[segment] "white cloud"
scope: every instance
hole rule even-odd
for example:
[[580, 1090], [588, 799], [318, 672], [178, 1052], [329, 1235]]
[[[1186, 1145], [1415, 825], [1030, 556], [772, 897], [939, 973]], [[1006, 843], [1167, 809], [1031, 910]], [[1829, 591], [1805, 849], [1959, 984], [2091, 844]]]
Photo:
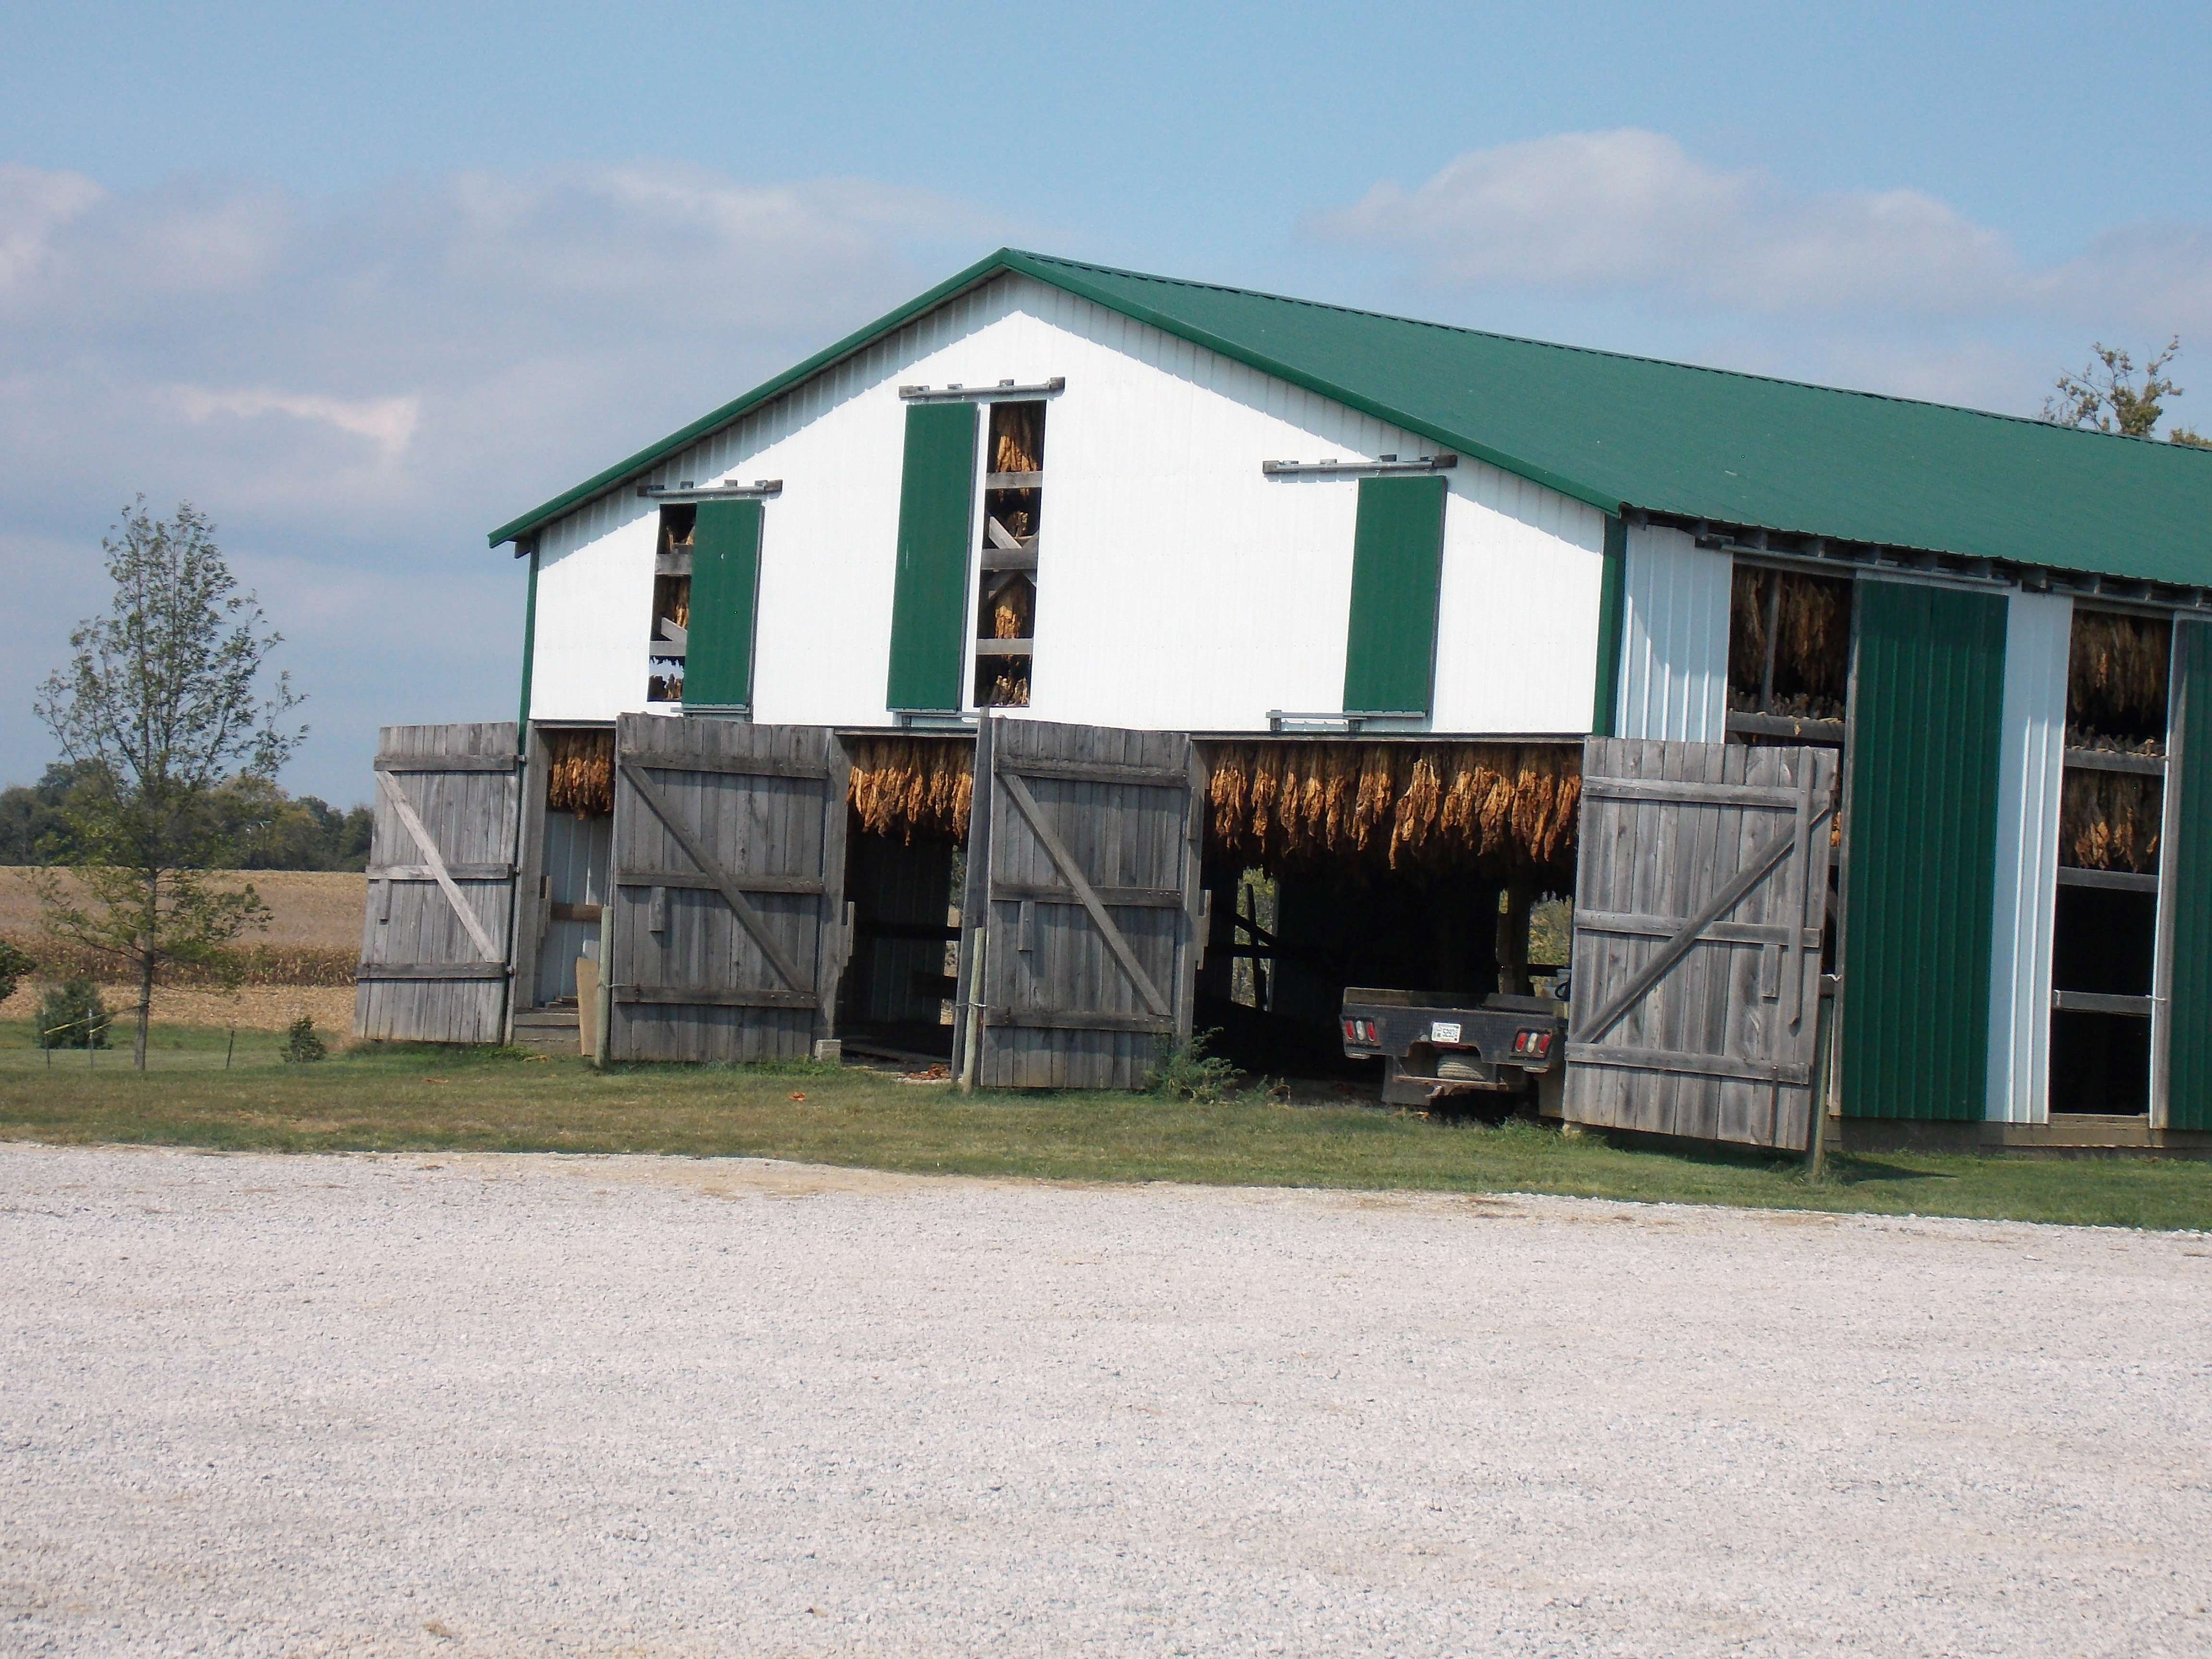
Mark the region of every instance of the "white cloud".
[[1379, 182], [1359, 203], [1316, 216], [1310, 228], [1328, 240], [1399, 252], [1431, 284], [1632, 296], [1677, 307], [1781, 317], [1863, 315], [1930, 321], [2050, 312], [2186, 331], [2212, 325], [2212, 233], [2173, 227], [2149, 253], [2142, 232], [2118, 232], [2079, 259], [2053, 270], [2028, 267], [2002, 235], [1917, 190], [1797, 192], [1761, 171], [1714, 169], [1661, 133], [1621, 130], [1558, 135], [1464, 154], [1414, 189]]
[[265, 389], [219, 389], [180, 384], [164, 389], [189, 420], [201, 423], [219, 414], [247, 419], [273, 413], [297, 420], [319, 422], [377, 443], [389, 459], [404, 453], [420, 422], [422, 398], [414, 395], [353, 401], [316, 394], [289, 394]]
[[[377, 719], [497, 718], [512, 708], [521, 592], [512, 562], [484, 548], [484, 531], [728, 398], [892, 305], [1000, 239], [1004, 229], [964, 203], [852, 179], [760, 184], [683, 165], [634, 164], [455, 176], [327, 204], [302, 204], [259, 185], [179, 179], [145, 191], [113, 191], [80, 174], [0, 165], [0, 576], [20, 595], [49, 591], [17, 562], [58, 544], [96, 570], [99, 538], [119, 504], [141, 489], [157, 510], [185, 498], [216, 517], [239, 569], [284, 574], [264, 596], [307, 690], [317, 736], [300, 766], [301, 786], [349, 798], [359, 793]], [[24, 708], [76, 616], [54, 591], [0, 667], [0, 708]], [[35, 726], [0, 720], [0, 779], [36, 775], [45, 750]]]

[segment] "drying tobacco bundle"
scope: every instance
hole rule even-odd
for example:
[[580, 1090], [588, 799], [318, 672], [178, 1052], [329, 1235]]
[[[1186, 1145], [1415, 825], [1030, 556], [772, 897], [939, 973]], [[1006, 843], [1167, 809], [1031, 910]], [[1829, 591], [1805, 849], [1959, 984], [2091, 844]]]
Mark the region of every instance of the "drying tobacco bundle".
[[883, 835], [898, 833], [909, 846], [916, 838], [963, 840], [966, 836], [972, 795], [973, 744], [957, 739], [889, 738], [855, 739], [849, 744], [851, 768], [848, 797], [866, 833]]

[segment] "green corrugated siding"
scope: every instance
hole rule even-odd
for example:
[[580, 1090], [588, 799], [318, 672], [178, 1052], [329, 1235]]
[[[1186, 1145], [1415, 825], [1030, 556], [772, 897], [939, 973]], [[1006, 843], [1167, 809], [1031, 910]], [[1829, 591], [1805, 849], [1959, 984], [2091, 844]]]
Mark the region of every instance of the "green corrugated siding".
[[696, 508], [684, 697], [686, 707], [750, 708], [757, 606], [763, 508], [760, 501], [701, 502]]
[[1428, 714], [1432, 702], [1446, 480], [1439, 477], [1364, 477], [1358, 489], [1343, 707], [1346, 712]]
[[939, 305], [1002, 272], [1023, 274], [1613, 514], [1626, 502], [1658, 513], [2196, 586], [2212, 585], [2212, 451], [2063, 428], [2030, 420], [1550, 344], [1003, 249], [785, 374], [492, 532], [495, 545], [625, 483]]
[[1843, 1103], [1850, 1116], [1974, 1121], [1984, 1115], [2007, 601], [2001, 596], [1892, 581], [1859, 582], [1844, 954]]
[[978, 416], [976, 404], [962, 403], [912, 404], [907, 410], [887, 702], [892, 710], [958, 710], [963, 705], [961, 684], [969, 539], [971, 535]]
[[2167, 1126], [2177, 1128], [2212, 1130], [2212, 625], [2178, 621], [2174, 628], [2172, 713], [2180, 749], [2179, 775], [2174, 781], [2172, 816], [2163, 832], [2161, 858], [2171, 861], [2172, 943], [2167, 1066]]
[[1620, 516], [1609, 514], [1605, 520], [1591, 733], [1607, 738], [1616, 734], [1625, 605], [1626, 523]]

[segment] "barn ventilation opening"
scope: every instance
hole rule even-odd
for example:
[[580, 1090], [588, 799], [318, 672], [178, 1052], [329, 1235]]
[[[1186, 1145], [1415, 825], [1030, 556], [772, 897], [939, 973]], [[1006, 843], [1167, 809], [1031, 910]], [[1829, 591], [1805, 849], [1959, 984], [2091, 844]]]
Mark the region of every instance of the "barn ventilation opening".
[[652, 631], [648, 641], [648, 703], [680, 703], [683, 696], [684, 664], [688, 646], [696, 505], [678, 504], [660, 507], [656, 551]]
[[979, 554], [974, 680], [975, 708], [1027, 708], [1030, 699], [1043, 471], [1045, 404], [1041, 401], [992, 403], [988, 437], [988, 470], [985, 481], [984, 523]]
[[[1727, 702], [1730, 732], [1742, 736], [1826, 737], [1840, 743], [1849, 680], [1852, 592], [1850, 580], [1809, 572], [1762, 566], [1738, 560], [1732, 576]], [[1808, 721], [1835, 729], [1808, 735], [1802, 728]]]
[[608, 729], [538, 729], [536, 738], [546, 747], [546, 790], [538, 910], [542, 927], [536, 973], [535, 1001], [540, 1006], [572, 1004], [577, 996], [578, 958], [599, 958], [601, 915], [611, 869], [613, 798], [613, 732]]
[[960, 894], [964, 879], [963, 851], [972, 799], [974, 740], [962, 734], [939, 737], [849, 738], [845, 740], [851, 767], [845, 896], [854, 908], [854, 945], [843, 981], [838, 1027], [851, 1047], [925, 1060], [949, 1060], [951, 1052]]
[[1731, 743], [1830, 747], [1839, 751], [1829, 832], [1832, 850], [1823, 923], [1821, 972], [1836, 971], [1842, 861], [1832, 854], [1842, 843], [1841, 795], [1844, 778], [1854, 592], [1850, 580], [1737, 559], [1732, 574], [1725, 735]]
[[2076, 603], [2070, 636], [2054, 947], [2049, 1105], [2051, 1112], [2134, 1115], [2148, 1111], [2151, 1022], [2161, 814], [2165, 779], [2171, 624], [2164, 619], [2086, 609]]
[[1344, 989], [1357, 986], [1463, 994], [1476, 1004], [1490, 994], [1548, 992], [1566, 961], [1580, 783], [1577, 745], [1292, 739], [1204, 744], [1209, 781], [1202, 878], [1211, 896], [1212, 935], [1198, 986], [1197, 1028], [1221, 1030], [1217, 1049], [1249, 1071], [1375, 1079], [1372, 1064], [1343, 1057], [1338, 1018]]

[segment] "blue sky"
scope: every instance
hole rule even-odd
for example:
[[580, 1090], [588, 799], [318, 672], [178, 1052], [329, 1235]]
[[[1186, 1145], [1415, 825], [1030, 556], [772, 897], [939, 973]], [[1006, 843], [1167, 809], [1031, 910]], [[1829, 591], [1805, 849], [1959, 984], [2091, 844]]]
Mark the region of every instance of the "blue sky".
[[2028, 413], [2095, 337], [2141, 349], [2182, 334], [2180, 420], [2212, 428], [2212, 28], [2198, 7], [1508, 8], [588, 8], [543, 3], [467, 9], [81, 4], [13, 15], [0, 67], [0, 563], [15, 603], [0, 614], [0, 779], [34, 777], [50, 750], [27, 706], [75, 620], [102, 600], [97, 539], [131, 492], [203, 507], [281, 628], [314, 732], [287, 781], [339, 801], [362, 798], [377, 723], [511, 715], [520, 639], [520, 574], [483, 532], [739, 391], [1001, 242], [1481, 326]]

